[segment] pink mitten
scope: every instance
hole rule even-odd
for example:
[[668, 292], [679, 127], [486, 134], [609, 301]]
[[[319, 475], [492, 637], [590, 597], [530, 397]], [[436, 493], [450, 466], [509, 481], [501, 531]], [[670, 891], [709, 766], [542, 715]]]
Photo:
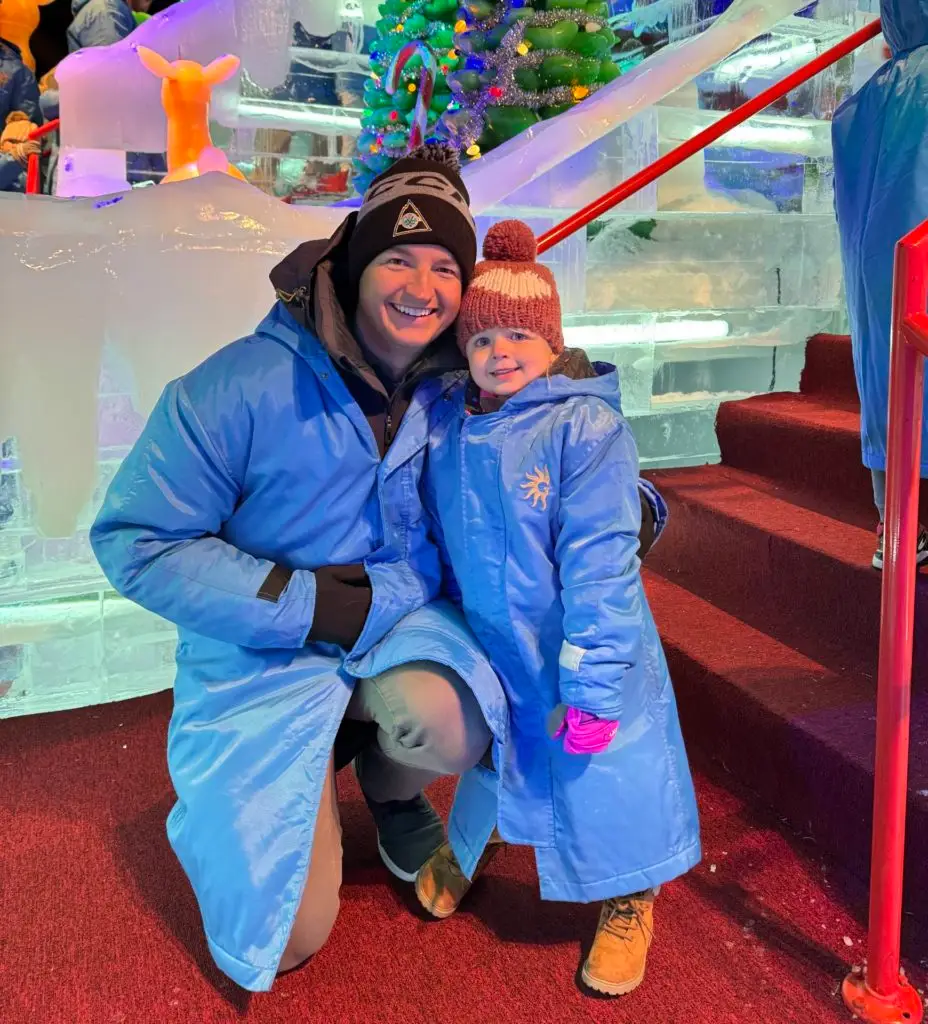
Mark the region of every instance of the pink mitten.
[[592, 714], [569, 706], [560, 725], [554, 733], [554, 739], [564, 735], [564, 750], [570, 754], [583, 755], [600, 753], [606, 750], [618, 731], [619, 721], [601, 719]]

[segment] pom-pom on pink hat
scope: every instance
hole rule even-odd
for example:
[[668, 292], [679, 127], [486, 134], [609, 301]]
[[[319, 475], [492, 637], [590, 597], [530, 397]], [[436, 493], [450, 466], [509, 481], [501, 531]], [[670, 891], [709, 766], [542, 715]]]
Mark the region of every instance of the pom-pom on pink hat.
[[481, 331], [496, 327], [509, 328], [519, 327], [545, 337], [555, 355], [564, 349], [559, 295], [553, 275], [546, 267], [536, 262], [537, 244], [531, 228], [520, 220], [506, 220], [493, 225], [488, 232], [483, 243], [484, 260], [476, 265], [473, 276], [463, 298], [457, 324], [457, 339], [462, 352], [470, 338]]

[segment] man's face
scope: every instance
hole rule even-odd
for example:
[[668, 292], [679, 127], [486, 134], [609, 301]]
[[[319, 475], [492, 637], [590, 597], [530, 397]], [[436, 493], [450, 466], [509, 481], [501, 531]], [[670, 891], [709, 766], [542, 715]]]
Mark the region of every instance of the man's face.
[[357, 316], [359, 331], [365, 343], [382, 353], [397, 356], [407, 353], [413, 355], [427, 346], [455, 321], [460, 308], [462, 291], [461, 271], [456, 261], [445, 248], [428, 245], [405, 245], [391, 248], [383, 252], [366, 267], [360, 280]]

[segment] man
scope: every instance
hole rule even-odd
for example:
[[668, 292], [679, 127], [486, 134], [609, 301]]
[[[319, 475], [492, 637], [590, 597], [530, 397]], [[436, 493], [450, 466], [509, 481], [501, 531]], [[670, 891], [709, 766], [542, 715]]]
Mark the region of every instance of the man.
[[[451, 330], [476, 259], [476, 231], [453, 153], [429, 145], [398, 162], [373, 183], [362, 204], [328, 241], [304, 243], [271, 273], [279, 301], [254, 334], [225, 348], [169, 387], [111, 486], [91, 536], [96, 555], [115, 589], [179, 625], [178, 668], [168, 754], [178, 801], [168, 820], [168, 834], [198, 897], [211, 952], [221, 968], [246, 989], [267, 990], [278, 972], [296, 966], [324, 944], [337, 914], [342, 850], [333, 772], [352, 759], [377, 828], [380, 857], [394, 875], [408, 881], [444, 839], [444, 826], [420, 791], [435, 777], [468, 771], [509, 728], [505, 699], [488, 662], [454, 608], [442, 601], [413, 612], [431, 585], [396, 568], [395, 547], [411, 543], [416, 526], [406, 514], [407, 463], [427, 443], [428, 406], [453, 384], [463, 363]], [[370, 643], [392, 626], [383, 644]]]

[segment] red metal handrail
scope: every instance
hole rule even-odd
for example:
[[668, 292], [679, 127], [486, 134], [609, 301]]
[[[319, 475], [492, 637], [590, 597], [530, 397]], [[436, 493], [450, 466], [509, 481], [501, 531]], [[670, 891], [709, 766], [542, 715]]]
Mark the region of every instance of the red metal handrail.
[[[26, 189], [26, 194], [38, 194], [40, 185], [39, 166], [39, 154], [30, 154], [28, 159]], [[60, 123], [60, 119], [54, 119], [30, 131], [27, 137], [28, 140], [37, 140], [57, 129]]]
[[887, 481], [879, 659], [868, 956], [866, 971], [846, 978], [842, 991], [847, 1006], [859, 1017], [871, 1022], [917, 1022], [923, 1018], [922, 999], [900, 972], [900, 954], [912, 664], [922, 418], [924, 390], [924, 356], [928, 354], [928, 220], [898, 242], [895, 253], [888, 414]]
[[538, 253], [542, 253], [653, 182], [658, 178], [787, 94], [794, 89], [878, 35], [880, 31], [880, 21], [875, 19], [782, 80], [736, 108], [708, 127], [544, 233], [538, 239]]

